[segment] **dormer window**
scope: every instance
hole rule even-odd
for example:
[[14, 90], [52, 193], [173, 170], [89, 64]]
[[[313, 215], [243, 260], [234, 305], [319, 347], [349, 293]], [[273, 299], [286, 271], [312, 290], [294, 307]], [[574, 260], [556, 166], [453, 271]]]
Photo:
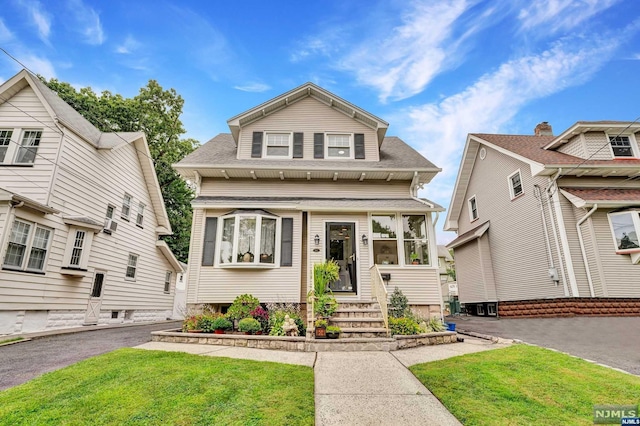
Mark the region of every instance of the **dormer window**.
[[629, 136], [622, 136], [610, 136], [609, 139], [612, 151], [615, 158], [634, 157], [634, 153], [632, 143]]
[[353, 139], [351, 134], [327, 134], [327, 158], [346, 158], [348, 159], [353, 158], [353, 146], [352, 148]]
[[270, 157], [291, 158], [291, 133], [283, 133], [285, 132], [276, 133], [266, 132], [265, 157]]

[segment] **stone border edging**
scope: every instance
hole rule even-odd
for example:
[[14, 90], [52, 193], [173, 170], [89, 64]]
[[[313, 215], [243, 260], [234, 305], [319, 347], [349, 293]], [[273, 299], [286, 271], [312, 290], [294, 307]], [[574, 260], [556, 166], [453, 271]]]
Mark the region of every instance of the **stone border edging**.
[[522, 343], [522, 341], [515, 339], [507, 339], [495, 336], [483, 334], [475, 332], [462, 329], [458, 329], [457, 332], [461, 334], [482, 339], [491, 341], [495, 343], [505, 344]]

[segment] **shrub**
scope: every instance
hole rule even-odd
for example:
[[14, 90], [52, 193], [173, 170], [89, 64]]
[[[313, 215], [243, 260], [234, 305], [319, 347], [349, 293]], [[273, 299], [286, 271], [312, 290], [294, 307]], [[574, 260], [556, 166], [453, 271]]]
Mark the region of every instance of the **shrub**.
[[306, 333], [306, 328], [299, 313], [299, 308], [297, 305], [289, 304], [273, 304], [269, 306], [269, 335], [276, 336], [284, 336], [285, 334], [282, 328], [284, 324], [285, 316], [288, 315], [293, 319], [298, 327], [298, 335], [303, 337]]
[[262, 306], [257, 306], [254, 310], [250, 312], [250, 316], [255, 319], [260, 323], [262, 331], [266, 331], [268, 330], [268, 326], [269, 314]]
[[225, 330], [232, 330], [233, 325], [230, 321], [222, 316], [217, 316], [215, 317], [205, 317], [202, 322], [201, 325], [202, 330], [209, 333], [213, 332], [218, 329]]
[[316, 299], [314, 303], [314, 313], [318, 316], [328, 318], [334, 314], [338, 307], [338, 303], [332, 293], [329, 291], [319, 296], [316, 296]]
[[435, 332], [444, 331], [445, 327], [440, 318], [436, 317], [432, 317], [427, 324], [430, 329]]
[[259, 300], [253, 296], [249, 294], [243, 294], [235, 298], [232, 304], [228, 309], [227, 313], [227, 317], [231, 320], [242, 320], [240, 319], [251, 317], [250, 313], [254, 310], [259, 306]]
[[328, 324], [328, 322], [324, 319], [317, 319], [314, 324], [316, 328], [326, 328]]
[[402, 317], [401, 318], [389, 317], [389, 326], [392, 335], [411, 335], [420, 334], [421, 332], [419, 324], [414, 320], [410, 318]]
[[329, 283], [339, 280], [339, 272], [340, 268], [337, 262], [333, 260], [329, 260], [321, 263], [317, 263], [313, 265], [314, 286], [313, 290], [308, 295], [317, 297], [323, 295], [327, 290]]
[[247, 332], [252, 334], [256, 332], [261, 331], [262, 328], [259, 321], [253, 318], [245, 318], [240, 320], [238, 326], [238, 330], [242, 332]]
[[326, 329], [327, 333], [339, 333], [341, 332], [341, 328], [337, 326], [327, 326]]
[[182, 331], [185, 332], [189, 332], [195, 330], [199, 330], [198, 326], [200, 321], [203, 316], [202, 314], [197, 314], [199, 315], [192, 315], [188, 317], [183, 320]]
[[399, 318], [405, 317], [409, 310], [408, 305], [408, 299], [397, 286], [395, 289], [391, 296], [390, 301], [390, 305], [388, 311], [390, 317]]

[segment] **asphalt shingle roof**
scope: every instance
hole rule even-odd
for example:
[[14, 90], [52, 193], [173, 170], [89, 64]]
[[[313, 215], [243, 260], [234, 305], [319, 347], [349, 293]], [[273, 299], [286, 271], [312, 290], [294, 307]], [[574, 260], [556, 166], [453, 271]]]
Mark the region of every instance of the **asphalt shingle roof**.
[[562, 187], [563, 190], [581, 199], [589, 201], [636, 201], [640, 200], [640, 189], [632, 188], [626, 188], [622, 189], [614, 188], [570, 188]]

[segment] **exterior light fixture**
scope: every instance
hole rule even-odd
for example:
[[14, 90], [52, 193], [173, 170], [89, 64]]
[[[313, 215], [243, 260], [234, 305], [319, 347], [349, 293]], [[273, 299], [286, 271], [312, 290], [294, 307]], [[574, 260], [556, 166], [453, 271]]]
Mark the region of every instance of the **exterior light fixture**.
[[363, 234], [361, 239], [363, 244], [366, 245], [368, 245], [368, 239], [366, 234]]
[[315, 245], [319, 245], [320, 243], [320, 237], [317, 233], [314, 238], [314, 241]]

